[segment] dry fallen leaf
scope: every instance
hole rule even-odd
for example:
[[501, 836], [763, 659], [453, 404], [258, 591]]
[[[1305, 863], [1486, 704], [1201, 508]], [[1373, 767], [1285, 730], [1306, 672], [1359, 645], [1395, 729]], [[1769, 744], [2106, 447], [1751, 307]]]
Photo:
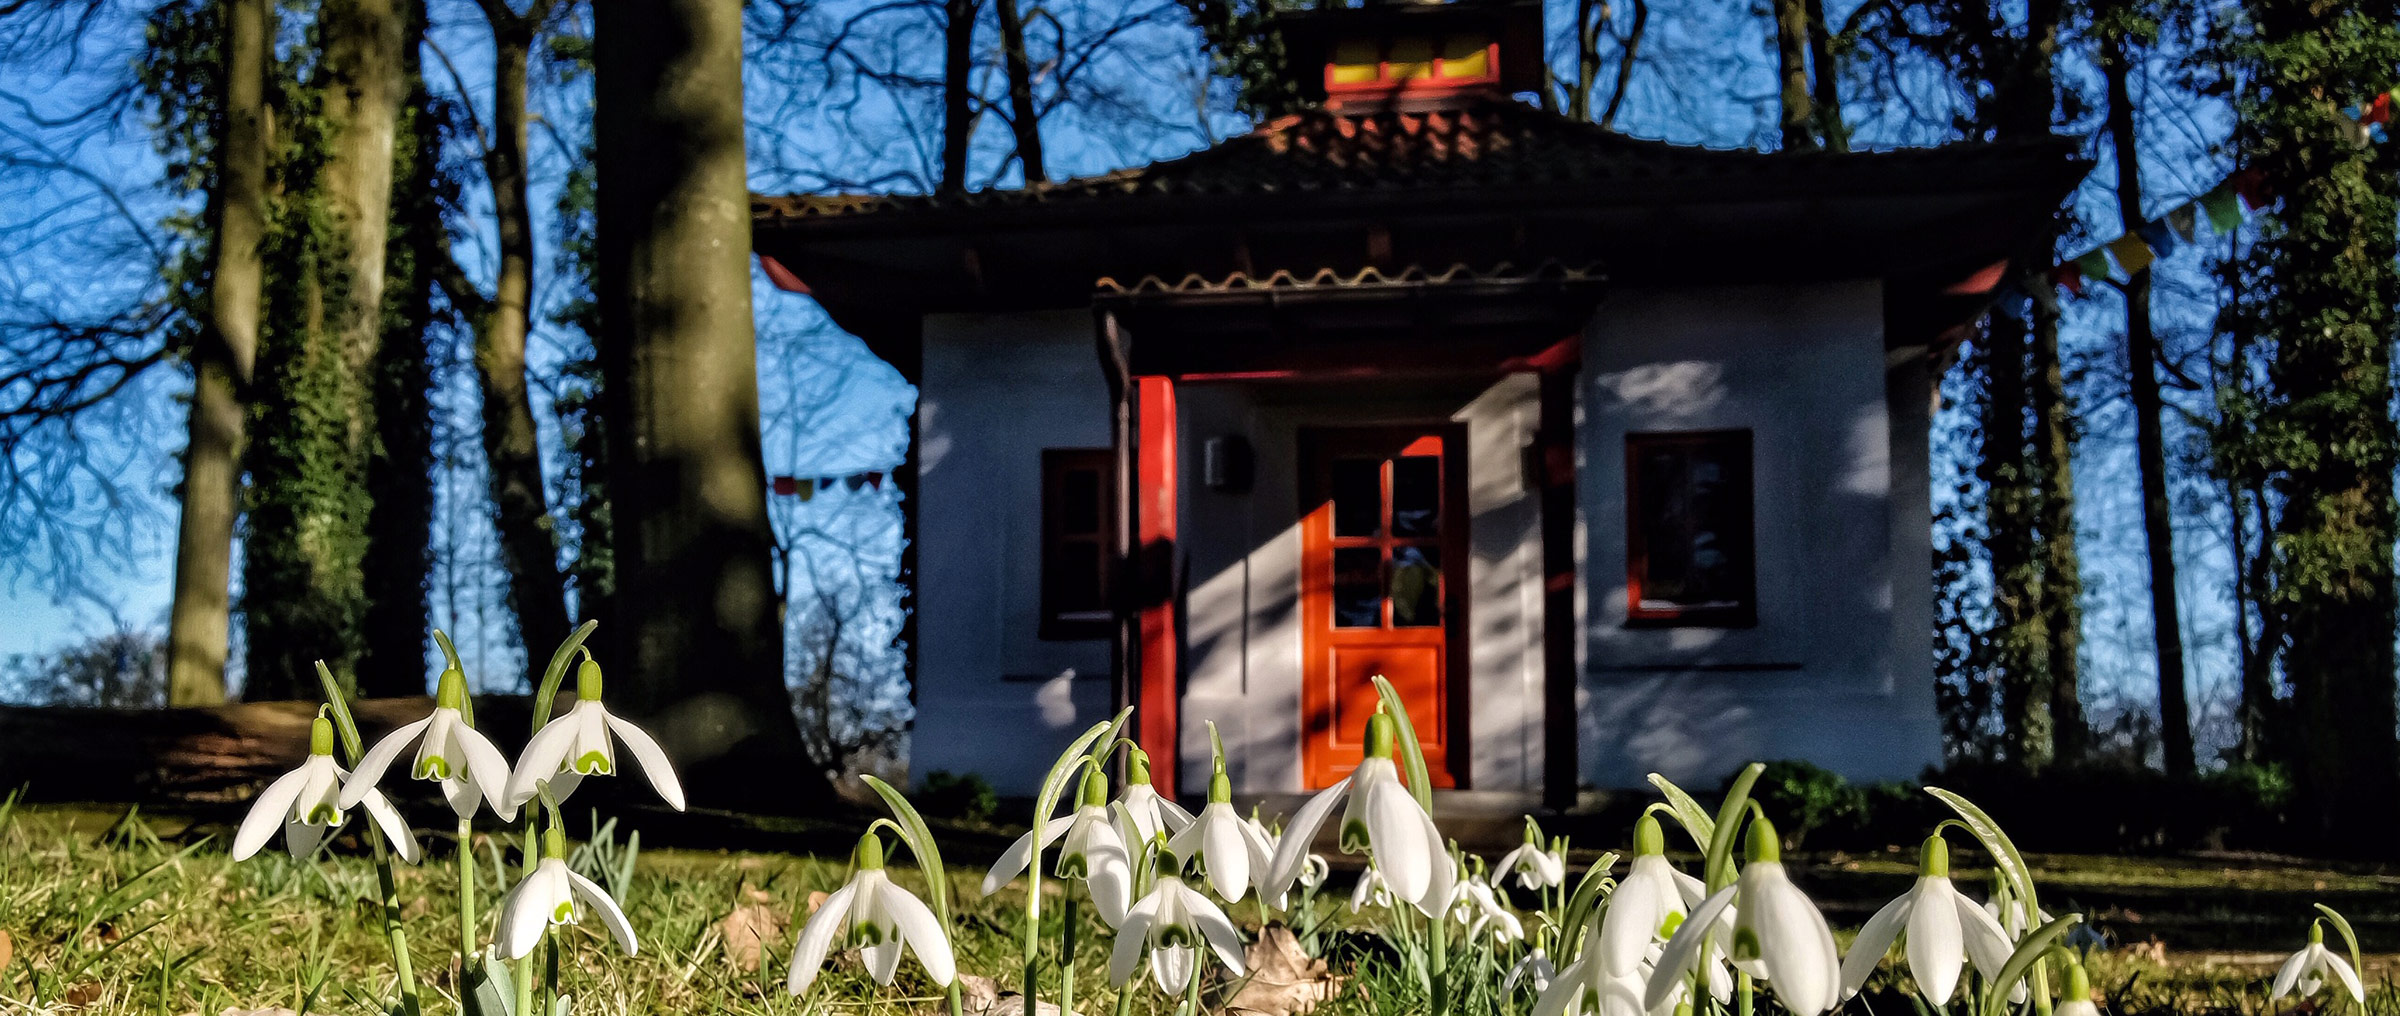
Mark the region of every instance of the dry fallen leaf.
[[719, 922], [718, 927], [726, 956], [738, 970], [746, 972], [757, 971], [761, 965], [763, 952], [768, 945], [780, 942], [790, 920], [781, 909], [773, 906], [769, 894], [750, 889], [747, 901], [735, 908]]
[[970, 1012], [981, 1012], [991, 1007], [1000, 995], [995, 979], [979, 975], [962, 973], [957, 975], [962, 997], [963, 1009]]
[[822, 891], [811, 891], [806, 900], [806, 913], [813, 914], [822, 907], [826, 900], [830, 897], [829, 893]]
[[1271, 1016], [1292, 1016], [1310, 1011], [1339, 991], [1341, 979], [1330, 974], [1325, 961], [1307, 956], [1288, 927], [1279, 924], [1267, 926], [1247, 949], [1246, 964], [1251, 974], [1225, 1006], [1229, 1009], [1245, 1009]]
[[5, 971], [9, 966], [13, 958], [13, 941], [7, 931], [0, 931], [0, 971]]

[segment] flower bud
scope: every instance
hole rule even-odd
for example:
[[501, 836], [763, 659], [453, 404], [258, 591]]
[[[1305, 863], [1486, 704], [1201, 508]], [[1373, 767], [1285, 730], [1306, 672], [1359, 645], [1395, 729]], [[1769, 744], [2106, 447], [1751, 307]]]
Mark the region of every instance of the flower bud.
[[311, 726], [310, 751], [312, 755], [323, 756], [330, 756], [334, 754], [335, 736], [333, 725], [327, 716], [321, 712], [314, 719]]
[[855, 869], [861, 871], [882, 869], [885, 863], [884, 850], [878, 835], [871, 831], [862, 836], [853, 851], [852, 864]]
[[1940, 833], [1936, 832], [1924, 841], [1921, 850], [1920, 877], [1948, 877], [1950, 868], [1948, 851], [1946, 841]]
[[1082, 777], [1080, 787], [1080, 802], [1084, 807], [1104, 807], [1107, 800], [1106, 777], [1097, 766], [1086, 769]]
[[563, 828], [554, 823], [545, 828], [543, 839], [543, 853], [545, 857], [563, 859], [567, 856]]
[[2089, 1001], [2091, 997], [2091, 990], [2087, 973], [2081, 963], [2074, 961], [2070, 958], [2066, 965], [2063, 990], [2061, 996], [2061, 1001]]
[[1747, 859], [1750, 863], [1780, 863], [1780, 844], [1777, 832], [1771, 821], [1762, 815], [1754, 819], [1748, 829], [1748, 840]]
[[1396, 738], [1394, 719], [1379, 710], [1368, 718], [1365, 731], [1365, 757], [1390, 759], [1394, 757]]
[[603, 684], [601, 667], [588, 654], [578, 668], [577, 681], [577, 697], [580, 702], [596, 702], [601, 699]]
[[447, 667], [441, 672], [437, 685], [436, 701], [437, 708], [459, 710], [464, 704], [466, 688], [463, 674], [457, 667]]
[[1637, 856], [1663, 855], [1664, 851], [1664, 838], [1661, 826], [1654, 813], [1644, 812], [1638, 820], [1634, 833], [1635, 852]]
[[1212, 804], [1230, 803], [1231, 796], [1229, 779], [1224, 769], [1220, 768], [1213, 772], [1210, 781], [1207, 801]]
[[1151, 781], [1149, 759], [1146, 753], [1138, 748], [1129, 749], [1127, 766], [1128, 772], [1127, 779], [1128, 785], [1148, 785]]

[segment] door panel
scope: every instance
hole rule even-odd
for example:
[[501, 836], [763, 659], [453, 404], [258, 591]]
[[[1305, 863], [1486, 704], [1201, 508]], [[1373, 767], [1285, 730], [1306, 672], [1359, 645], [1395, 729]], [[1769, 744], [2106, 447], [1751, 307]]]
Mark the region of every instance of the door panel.
[[1313, 789], [1345, 777], [1361, 758], [1363, 726], [1378, 704], [1371, 678], [1380, 674], [1392, 683], [1416, 724], [1432, 781], [1438, 787], [1456, 786], [1464, 765], [1462, 694], [1451, 686], [1450, 675], [1465, 673], [1464, 429], [1442, 423], [1423, 427], [1307, 430], [1302, 433], [1302, 750], [1304, 780]]

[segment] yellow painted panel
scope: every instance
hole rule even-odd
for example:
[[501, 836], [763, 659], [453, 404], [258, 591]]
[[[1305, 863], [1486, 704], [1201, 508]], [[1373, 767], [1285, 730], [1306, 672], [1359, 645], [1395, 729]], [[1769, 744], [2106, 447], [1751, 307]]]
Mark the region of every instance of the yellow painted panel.
[[1481, 79], [1492, 76], [1488, 37], [1480, 35], [1446, 37], [1441, 47], [1442, 71], [1445, 78]]
[[1401, 38], [1392, 40], [1386, 60], [1386, 72], [1388, 79], [1395, 81], [1428, 78], [1432, 76], [1435, 48], [1430, 40], [1422, 38]]
[[1371, 40], [1348, 39], [1336, 42], [1329, 70], [1328, 81], [1335, 84], [1353, 84], [1373, 82], [1378, 78], [1381, 54]]

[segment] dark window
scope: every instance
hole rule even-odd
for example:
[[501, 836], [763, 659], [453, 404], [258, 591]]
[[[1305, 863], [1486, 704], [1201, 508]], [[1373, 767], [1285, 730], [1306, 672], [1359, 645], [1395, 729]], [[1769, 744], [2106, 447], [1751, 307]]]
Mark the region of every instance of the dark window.
[[1629, 622], [1637, 625], [1748, 626], [1757, 621], [1751, 431], [1628, 434], [1626, 448], [1628, 502]]
[[1110, 596], [1110, 578], [1114, 556], [1114, 456], [1109, 449], [1050, 449], [1043, 451], [1041, 638], [1062, 640], [1095, 639], [1110, 636], [1114, 619]]

